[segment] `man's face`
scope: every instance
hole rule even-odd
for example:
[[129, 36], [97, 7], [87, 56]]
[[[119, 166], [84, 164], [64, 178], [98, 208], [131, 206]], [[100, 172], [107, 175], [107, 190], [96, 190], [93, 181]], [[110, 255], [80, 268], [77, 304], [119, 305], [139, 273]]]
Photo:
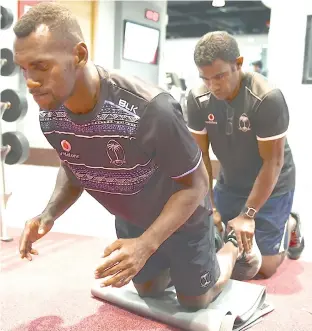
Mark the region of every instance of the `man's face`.
[[254, 64], [253, 69], [254, 71], [260, 73], [261, 70], [259, 66], [255, 65]]
[[14, 45], [14, 59], [17, 65], [19, 65], [23, 71], [29, 91], [33, 96], [35, 101], [41, 109], [50, 110], [54, 110], [59, 108], [74, 92], [77, 73], [77, 67], [75, 64], [75, 59], [74, 52], [71, 53], [67, 50], [59, 46], [53, 39], [53, 37], [46, 26], [39, 26], [37, 30], [25, 38], [16, 38]]
[[227, 63], [222, 60], [218, 59], [214, 61], [211, 65], [200, 67], [198, 68], [199, 72], [200, 78], [202, 78], [206, 86], [217, 99], [221, 100], [225, 100], [230, 98], [237, 87], [240, 81], [240, 70], [242, 62], [242, 58], [238, 58], [236, 63]]

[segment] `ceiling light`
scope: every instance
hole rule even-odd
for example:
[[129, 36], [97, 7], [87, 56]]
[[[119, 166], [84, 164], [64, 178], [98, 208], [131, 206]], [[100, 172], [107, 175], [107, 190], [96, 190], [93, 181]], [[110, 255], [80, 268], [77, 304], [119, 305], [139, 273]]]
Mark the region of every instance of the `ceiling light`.
[[217, 7], [221, 7], [225, 6], [225, 0], [213, 0], [212, 2], [212, 6]]

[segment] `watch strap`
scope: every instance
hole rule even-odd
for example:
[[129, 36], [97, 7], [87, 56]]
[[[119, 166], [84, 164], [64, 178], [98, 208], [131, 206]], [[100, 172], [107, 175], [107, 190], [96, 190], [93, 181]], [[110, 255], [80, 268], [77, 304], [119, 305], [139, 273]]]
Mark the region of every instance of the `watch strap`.
[[252, 219], [254, 218], [257, 212], [257, 210], [256, 209], [251, 207], [245, 206], [242, 211], [242, 215], [243, 214]]

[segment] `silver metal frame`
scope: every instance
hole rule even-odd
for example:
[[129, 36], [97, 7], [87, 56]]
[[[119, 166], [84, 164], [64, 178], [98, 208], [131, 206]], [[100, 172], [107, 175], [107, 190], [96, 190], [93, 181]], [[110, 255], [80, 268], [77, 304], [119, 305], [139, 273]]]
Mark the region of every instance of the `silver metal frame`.
[[2, 146], [2, 129], [1, 122], [2, 116], [5, 111], [11, 107], [11, 103], [4, 103], [0, 102], [0, 166], [1, 164], [0, 173], [0, 240], [6, 242], [14, 240], [13, 239], [13, 238], [8, 235], [7, 231], [7, 227], [5, 213], [6, 205], [5, 201], [6, 197], [5, 178], [4, 169], [4, 161], [11, 148], [10, 146]]

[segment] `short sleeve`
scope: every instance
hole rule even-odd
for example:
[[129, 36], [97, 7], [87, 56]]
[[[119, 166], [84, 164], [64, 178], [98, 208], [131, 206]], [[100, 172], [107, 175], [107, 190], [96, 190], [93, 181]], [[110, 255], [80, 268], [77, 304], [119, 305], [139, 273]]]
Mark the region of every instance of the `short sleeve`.
[[136, 138], [138, 142], [142, 147], [155, 161], [162, 171], [172, 178], [177, 178], [182, 177], [196, 170], [200, 163], [201, 159], [201, 152], [197, 144], [188, 129], [184, 120], [180, 104], [172, 97], [168, 94], [163, 93], [159, 95], [150, 102], [146, 108], [141, 118], [137, 132]]
[[257, 138], [260, 141], [273, 140], [281, 138], [285, 136], [287, 132], [289, 123], [289, 113], [287, 105], [283, 95], [281, 91], [276, 89], [268, 93], [264, 99], [263, 99], [258, 108], [255, 115], [255, 119], [253, 124]]
[[187, 124], [190, 131], [195, 133], [202, 134], [206, 134], [207, 132], [205, 126], [205, 122], [202, 115], [201, 110], [196, 101], [192, 92], [191, 90], [188, 95], [187, 104]]

